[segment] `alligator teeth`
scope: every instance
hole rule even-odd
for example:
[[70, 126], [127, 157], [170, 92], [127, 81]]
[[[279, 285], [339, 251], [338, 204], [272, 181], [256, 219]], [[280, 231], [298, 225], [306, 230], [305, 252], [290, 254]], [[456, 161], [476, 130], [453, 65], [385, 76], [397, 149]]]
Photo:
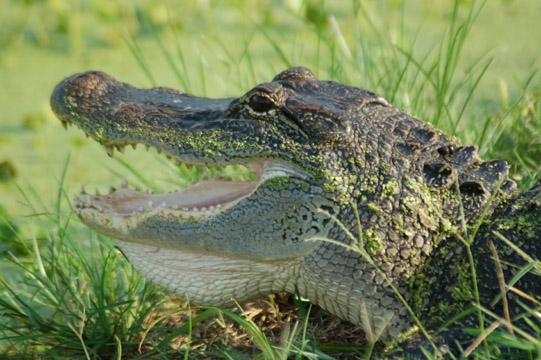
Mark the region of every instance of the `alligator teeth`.
[[68, 130], [68, 122], [66, 121], [61, 121], [62, 125], [65, 130]]
[[149, 151], [151, 147], [149, 147], [151, 146], [147, 144], [143, 145], [145, 146], [146, 151]]
[[119, 152], [123, 154], [125, 153], [125, 146], [118, 146], [116, 147]]
[[130, 144], [133, 150], [136, 150], [137, 146], [137, 143], [132, 143]]
[[221, 177], [221, 173], [218, 169], [217, 171], [215, 171], [213, 178], [213, 180], [219, 180]]
[[111, 194], [117, 190], [115, 187], [111, 186], [109, 188], [109, 194]]
[[106, 146], [106, 150], [109, 157], [113, 158], [114, 156], [114, 147], [110, 145], [108, 146]]
[[101, 194], [98, 188], [96, 188], [95, 195], [97, 196], [101, 196]]
[[81, 191], [80, 189], [81, 194], [86, 194], [85, 188], [83, 183], [82, 185], [81, 183]]
[[125, 189], [128, 188], [128, 184], [126, 176], [124, 176], [121, 183], [121, 188]]

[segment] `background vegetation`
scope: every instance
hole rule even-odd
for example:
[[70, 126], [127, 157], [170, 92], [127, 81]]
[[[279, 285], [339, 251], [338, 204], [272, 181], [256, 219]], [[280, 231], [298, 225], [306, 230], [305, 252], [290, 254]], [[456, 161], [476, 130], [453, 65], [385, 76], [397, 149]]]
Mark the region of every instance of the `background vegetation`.
[[[271, 79], [278, 72], [294, 64], [310, 67], [320, 78], [337, 80], [376, 91], [397, 106], [470, 143], [477, 143], [484, 158], [505, 158], [512, 166], [512, 176], [525, 189], [539, 178], [541, 155], [540, 64], [538, 15], [541, 11], [540, 2], [521, 0], [496, 0], [488, 2], [435, 0], [339, 1], [197, 1], [15, 0], [0, 0], [0, 271], [0, 356], [59, 357], [107, 358], [121, 354], [133, 356], [159, 356], [172, 351], [179, 356], [194, 356], [197, 347], [217, 356], [241, 356], [234, 350], [226, 350], [227, 340], [215, 346], [200, 345], [190, 347], [191, 326], [218, 311], [210, 309], [188, 322], [186, 305], [172, 300], [141, 279], [113, 249], [109, 241], [81, 226], [70, 209], [70, 200], [81, 184], [103, 190], [120, 182], [122, 166], [132, 179], [156, 190], [175, 189], [186, 181], [182, 171], [152, 153], [130, 152], [118, 159], [108, 159], [104, 150], [73, 128], [65, 132], [49, 110], [48, 99], [55, 83], [76, 72], [98, 68], [139, 87], [168, 86], [205, 96], [220, 97], [239, 96], [254, 85]], [[297, 356], [307, 356], [305, 332], [295, 326], [281, 338], [285, 345], [278, 351], [262, 339], [241, 352], [281, 356], [295, 348]], [[310, 352], [323, 359], [326, 355], [312, 343]], [[173, 314], [176, 324], [159, 322]], [[256, 327], [250, 334], [257, 337], [261, 328]]]

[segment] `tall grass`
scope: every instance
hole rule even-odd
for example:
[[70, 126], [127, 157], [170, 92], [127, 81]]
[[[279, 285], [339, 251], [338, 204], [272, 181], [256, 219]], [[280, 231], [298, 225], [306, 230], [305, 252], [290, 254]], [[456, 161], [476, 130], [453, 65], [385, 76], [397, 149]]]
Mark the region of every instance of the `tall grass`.
[[45, 358], [63, 356], [78, 358], [106, 358], [121, 352], [122, 347], [138, 344], [140, 335], [144, 330], [145, 319], [152, 311], [154, 307], [166, 301], [155, 288], [143, 280], [111, 245], [108, 240], [88, 230], [72, 224], [73, 213], [62, 189], [62, 180], [59, 185], [58, 202], [50, 206], [40, 203], [39, 195], [31, 190], [21, 190], [23, 196], [32, 207], [31, 212], [35, 226], [42, 228], [45, 238], [38, 240], [47, 244], [39, 247], [37, 238], [32, 238], [29, 243], [20, 239], [21, 247], [27, 247], [28, 256], [20, 258], [11, 255], [7, 257], [18, 269], [13, 276], [2, 281], [2, 295], [0, 299], [0, 312], [2, 316], [0, 344], [4, 357], [32, 357], [39, 354]]
[[[197, 310], [180, 301], [176, 302], [142, 279], [107, 239], [81, 226], [70, 208], [69, 195], [65, 194], [62, 173], [56, 204], [45, 204], [29, 185], [21, 188], [21, 193], [29, 207], [29, 216], [39, 236], [25, 236], [12, 240], [27, 250], [27, 255], [8, 255], [7, 259], [15, 270], [2, 280], [0, 302], [0, 355], [4, 358], [81, 358], [86, 359], [133, 358], [195, 358], [202, 356], [235, 359], [242, 358], [279, 359], [291, 358], [330, 359], [338, 349], [331, 344], [322, 344], [312, 334], [307, 310], [300, 321], [284, 325], [281, 337], [275, 343], [262, 326], [250, 317], [249, 312], [218, 309]], [[451, 133], [480, 144], [482, 153], [497, 157], [506, 156], [517, 164], [514, 174], [528, 187], [540, 174], [541, 109], [539, 92], [531, 92], [534, 76], [517, 81], [518, 93], [512, 96], [502, 86], [500, 111], [494, 116], [475, 99], [477, 86], [490, 67], [492, 59], [484, 54], [468, 64], [463, 63], [462, 55], [474, 22], [482, 13], [484, 3], [455, 1], [447, 14], [447, 26], [430, 47], [418, 46], [423, 29], [422, 24], [413, 34], [406, 29], [405, 8], [408, 3], [378, 2], [387, 11], [379, 13], [370, 2], [351, 1], [352, 18], [347, 24], [329, 14], [323, 1], [307, 2], [290, 13], [296, 33], [285, 40], [270, 28], [254, 21], [254, 34], [245, 41], [242, 52], [237, 56], [219, 37], [206, 45], [216, 47], [223, 53], [222, 62], [231, 72], [218, 82], [226, 84], [235, 78], [232, 92], [246, 90], [257, 82], [267, 81], [278, 71], [293, 65], [303, 65], [313, 68], [321, 78], [329, 78], [372, 89], [385, 96], [395, 105]], [[206, 83], [209, 70], [202, 56], [197, 69], [188, 69], [184, 47], [173, 24], [173, 53], [167, 49], [157, 29], [150, 22], [146, 26], [181, 86], [188, 91], [199, 89], [206, 95]], [[228, 345], [232, 340], [225, 335], [221, 342], [199, 336], [193, 329], [215, 315], [225, 332], [231, 331], [231, 321], [244, 329], [254, 345], [242, 351]], [[151, 84], [158, 85], [135, 36], [124, 38]], [[367, 349], [348, 345], [340, 347], [341, 357], [378, 355], [370, 343]], [[256, 40], [272, 51], [273, 62], [256, 60], [252, 49]], [[154, 187], [151, 178], [120, 160], [123, 167], [150, 188]], [[471, 112], [482, 118], [473, 127], [465, 124], [465, 114]], [[394, 14], [400, 19], [397, 27], [387, 25], [382, 13]], [[538, 339], [520, 339], [531, 351], [539, 348]], [[179, 176], [189, 178], [202, 175], [180, 167]], [[508, 143], [515, 144], [511, 155], [498, 150]], [[315, 45], [309, 48], [297, 33], [306, 35]], [[495, 348], [478, 356], [497, 356], [498, 341]], [[372, 41], [362, 35], [368, 31], [378, 40]], [[504, 345], [510, 340], [502, 334], [500, 343]], [[80, 43], [80, 32], [71, 36]]]

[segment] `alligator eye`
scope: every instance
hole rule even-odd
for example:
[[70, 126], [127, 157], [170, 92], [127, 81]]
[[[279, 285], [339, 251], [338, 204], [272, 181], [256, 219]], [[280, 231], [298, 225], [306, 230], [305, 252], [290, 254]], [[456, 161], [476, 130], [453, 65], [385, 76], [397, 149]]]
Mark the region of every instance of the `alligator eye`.
[[252, 109], [256, 112], [266, 112], [274, 108], [275, 104], [268, 98], [263, 96], [258, 95], [254, 95], [250, 98], [250, 102], [249, 104]]

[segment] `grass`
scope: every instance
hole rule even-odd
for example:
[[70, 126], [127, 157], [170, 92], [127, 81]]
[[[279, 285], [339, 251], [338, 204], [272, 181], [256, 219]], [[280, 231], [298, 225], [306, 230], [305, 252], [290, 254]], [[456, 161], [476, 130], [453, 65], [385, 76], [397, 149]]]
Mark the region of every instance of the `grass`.
[[[92, 359], [127, 358], [189, 358], [328, 359], [336, 357], [363, 358], [378, 354], [376, 333], [368, 345], [358, 344], [359, 332], [315, 310], [307, 310], [303, 301], [271, 297], [260, 301], [255, 306], [236, 310], [192, 308], [185, 302], [166, 295], [140, 277], [107, 239], [83, 227], [73, 215], [65, 181], [70, 162], [66, 160], [54, 202], [46, 202], [43, 195], [29, 184], [20, 188], [21, 196], [28, 207], [29, 230], [17, 231], [5, 214], [5, 223], [10, 232], [10, 249], [22, 249], [5, 253], [4, 263], [9, 261], [10, 275], [2, 278], [0, 302], [0, 355], [4, 358], [73, 358]], [[498, 89], [499, 103], [477, 98], [479, 87], [494, 62], [488, 50], [466, 62], [463, 56], [476, 21], [482, 16], [486, 4], [474, 1], [466, 3], [457, 0], [441, 16], [446, 26], [433, 40], [426, 40], [424, 25], [409, 29], [407, 3], [382, 2], [377, 6], [384, 8], [380, 13], [368, 2], [353, 1], [347, 5], [351, 15], [346, 19], [335, 19], [324, 1], [308, 2], [287, 12], [294, 32], [286, 44], [272, 29], [272, 19], [254, 21], [254, 31], [241, 46], [240, 54], [229, 48], [229, 41], [219, 37], [200, 40], [199, 46], [213, 49], [222, 69], [228, 69], [224, 76], [206, 66], [208, 55], [189, 54], [199, 62], [189, 62], [173, 9], [163, 3], [169, 18], [163, 23], [155, 13], [139, 11], [134, 23], [154, 41], [176, 81], [186, 90], [205, 96], [216, 83], [229, 85], [226, 96], [237, 96], [258, 82], [267, 81], [278, 71], [287, 66], [301, 64], [313, 68], [320, 78], [330, 78], [371, 89], [385, 96], [395, 105], [470, 143], [478, 143], [483, 157], [503, 158], [511, 162], [513, 176], [523, 188], [529, 187], [539, 178], [541, 158], [541, 89], [533, 87], [537, 79], [535, 71], [510, 83], [502, 81]], [[491, 345], [477, 348], [477, 358], [498, 357], [499, 346], [513, 345], [531, 351], [531, 358], [539, 354], [539, 332], [532, 323], [530, 331], [513, 338], [505, 331], [480, 327], [480, 338], [492, 330]], [[125, 40], [150, 84], [160, 85], [137, 36], [128, 35]], [[85, 40], [80, 30], [59, 9], [58, 20], [68, 32], [70, 48], [81, 49]], [[151, 161], [160, 162], [175, 179], [175, 188], [194, 176], [201, 176], [199, 169], [175, 168], [159, 156]], [[150, 189], [165, 190], [168, 185], [160, 184], [121, 158], [117, 164], [124, 170]], [[52, 40], [46, 24], [37, 21], [28, 30], [40, 47]], [[257, 11], [238, 1], [236, 11], [249, 18]], [[273, 62], [269, 63], [255, 56], [257, 51], [266, 51]], [[162, 38], [170, 33], [174, 51], [168, 50]], [[398, 18], [397, 22], [388, 21], [380, 14]], [[489, 318], [494, 316], [479, 308], [479, 314]], [[104, 12], [102, 17], [119, 10], [115, 7]], [[356, 339], [349, 344], [341, 345], [339, 340]], [[81, 16], [82, 8], [69, 9]], [[312, 49], [304, 46], [309, 42], [316, 44]], [[16, 29], [22, 28], [21, 22], [15, 22]]]

